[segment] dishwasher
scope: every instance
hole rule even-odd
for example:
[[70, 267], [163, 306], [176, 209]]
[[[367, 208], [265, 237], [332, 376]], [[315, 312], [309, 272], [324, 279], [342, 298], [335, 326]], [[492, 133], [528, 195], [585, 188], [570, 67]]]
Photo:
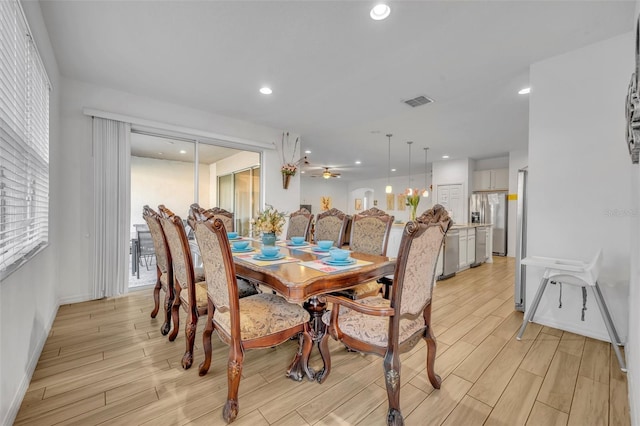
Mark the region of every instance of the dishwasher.
[[443, 272], [439, 279], [442, 280], [455, 276], [457, 270], [459, 265], [459, 230], [449, 230], [445, 237], [443, 255]]

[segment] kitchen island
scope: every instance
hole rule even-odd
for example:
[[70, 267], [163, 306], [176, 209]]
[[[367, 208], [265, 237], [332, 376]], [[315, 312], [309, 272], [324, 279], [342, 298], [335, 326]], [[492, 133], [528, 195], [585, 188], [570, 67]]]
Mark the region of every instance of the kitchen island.
[[[471, 223], [455, 224], [451, 227], [445, 240], [445, 245], [440, 253], [437, 265], [436, 276], [443, 279], [455, 275], [455, 273], [484, 263], [492, 263], [492, 229], [491, 224]], [[394, 223], [391, 230], [386, 254], [391, 257], [397, 257], [405, 223]]]

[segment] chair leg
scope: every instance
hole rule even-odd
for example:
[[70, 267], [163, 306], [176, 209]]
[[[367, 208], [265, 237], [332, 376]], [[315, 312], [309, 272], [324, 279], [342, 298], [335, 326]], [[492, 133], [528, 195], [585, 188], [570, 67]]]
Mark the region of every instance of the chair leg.
[[203, 362], [199, 366], [199, 375], [204, 376], [208, 371], [210, 367], [212, 354], [212, 350], [211, 337], [214, 327], [213, 326], [213, 317], [215, 308], [212, 301], [208, 298], [207, 322], [204, 329], [203, 334], [203, 345], [204, 353], [205, 357]]
[[165, 319], [163, 324], [161, 327], [161, 335], [167, 335], [171, 328], [171, 311], [174, 299], [173, 298], [173, 292], [167, 289], [163, 305], [165, 315]]
[[611, 340], [612, 345], [618, 361], [621, 371], [627, 372], [627, 369], [619, 347], [621, 343], [612, 320], [598, 284], [596, 281], [594, 288], [594, 295], [609, 335]]
[[151, 318], [156, 318], [157, 314], [159, 310], [159, 296], [160, 290], [162, 287], [161, 281], [160, 279], [161, 275], [159, 270], [158, 269], [156, 284], [154, 288], [153, 294], [154, 304], [154, 308], [152, 312], [151, 313]]
[[431, 326], [431, 303], [425, 309], [424, 316], [427, 327], [424, 338], [426, 342], [427, 352], [426, 365], [428, 378], [430, 382], [435, 389], [440, 389], [441, 385], [441, 377], [435, 373], [435, 362], [437, 347], [436, 339]]
[[182, 367], [185, 369], [189, 369], [193, 362], [193, 352], [197, 327], [198, 317], [197, 306], [189, 306], [189, 316], [188, 321], [185, 327], [186, 346], [185, 353], [182, 359]]
[[223, 412], [223, 417], [226, 422], [229, 423], [233, 422], [237, 416], [239, 408], [238, 399], [238, 393], [241, 376], [244, 354], [239, 343], [235, 342], [230, 346], [229, 352], [228, 367], [228, 397]]
[[535, 296], [532, 304], [523, 321], [523, 323], [516, 338], [520, 341], [525, 330], [528, 323], [532, 321], [541, 299], [544, 292], [548, 283], [549, 278], [544, 278], [541, 282], [540, 286]]
[[175, 288], [174, 293], [174, 300], [171, 306], [171, 311], [173, 326], [171, 332], [168, 337], [169, 341], [174, 341], [178, 335], [179, 329], [179, 312], [181, 303], [180, 292], [181, 288]]
[[383, 362], [388, 401], [387, 424], [389, 426], [400, 426], [404, 425], [403, 419], [400, 408], [400, 364], [398, 351], [392, 348], [387, 351]]

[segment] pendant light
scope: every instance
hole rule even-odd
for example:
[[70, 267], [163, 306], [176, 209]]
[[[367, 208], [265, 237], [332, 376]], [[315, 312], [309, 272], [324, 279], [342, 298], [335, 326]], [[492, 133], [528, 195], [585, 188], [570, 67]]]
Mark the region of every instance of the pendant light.
[[411, 196], [413, 195], [413, 191], [411, 181], [411, 155], [411, 146], [413, 142], [414, 141], [407, 141], [407, 143], [409, 147], [409, 184], [406, 193], [407, 196]]
[[427, 185], [427, 176], [428, 172], [427, 161], [427, 153], [429, 148], [427, 147], [424, 148], [425, 154], [425, 186], [422, 195], [425, 198], [429, 196], [428, 186]]
[[388, 133], [390, 134], [385, 135], [388, 137], [388, 157], [387, 178], [387, 184], [385, 188], [385, 192], [388, 194], [392, 193], [392, 187], [390, 183], [390, 153], [391, 151], [390, 146], [392, 134]]

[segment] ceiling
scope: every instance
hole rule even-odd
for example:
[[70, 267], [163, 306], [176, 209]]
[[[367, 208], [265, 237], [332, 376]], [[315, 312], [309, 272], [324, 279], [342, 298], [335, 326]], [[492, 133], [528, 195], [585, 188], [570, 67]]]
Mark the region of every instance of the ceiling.
[[[391, 163], [398, 175], [407, 174], [409, 157], [406, 141], [413, 140], [412, 170], [424, 170], [423, 148], [428, 146], [430, 163], [447, 153], [452, 158], [492, 158], [527, 147], [529, 95], [517, 95], [518, 90], [529, 85], [529, 64], [633, 30], [635, 1], [391, 1], [391, 16], [382, 22], [369, 19], [370, 1], [44, 1], [40, 5], [63, 76], [301, 134], [301, 148], [311, 150], [310, 161], [315, 166], [329, 166], [342, 173], [343, 181], [387, 176], [387, 133], [393, 133]], [[423, 94], [436, 102], [411, 109], [403, 101]], [[257, 90], [265, 84], [273, 89], [273, 95], [261, 95]]]

